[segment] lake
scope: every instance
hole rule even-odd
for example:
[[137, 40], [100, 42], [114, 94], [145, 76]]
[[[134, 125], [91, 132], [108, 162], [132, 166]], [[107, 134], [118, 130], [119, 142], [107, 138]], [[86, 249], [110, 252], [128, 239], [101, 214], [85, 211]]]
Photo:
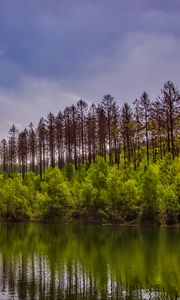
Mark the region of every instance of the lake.
[[180, 228], [149, 228], [110, 226], [84, 225], [26, 224], [0, 224], [0, 300], [7, 299], [85, 299], [176, 299], [180, 296]]

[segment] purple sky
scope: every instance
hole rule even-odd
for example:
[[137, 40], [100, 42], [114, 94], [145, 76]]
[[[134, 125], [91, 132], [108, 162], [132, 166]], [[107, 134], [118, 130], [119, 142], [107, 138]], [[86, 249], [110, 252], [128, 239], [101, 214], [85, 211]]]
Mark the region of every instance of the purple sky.
[[10, 127], [14, 122], [21, 130], [32, 121], [36, 123], [41, 116], [45, 117], [50, 110], [55, 113], [82, 98], [89, 102], [99, 102], [104, 94], [111, 93], [120, 105], [126, 101], [130, 103], [140, 96], [145, 89], [153, 100], [160, 93], [163, 83], [168, 80], [172, 80], [176, 87], [180, 88], [180, 0], [58, 0], [33, 0], [29, 1], [19, 0], [1, 0], [0, 15], [0, 115], [1, 121], [0, 138], [7, 136]]

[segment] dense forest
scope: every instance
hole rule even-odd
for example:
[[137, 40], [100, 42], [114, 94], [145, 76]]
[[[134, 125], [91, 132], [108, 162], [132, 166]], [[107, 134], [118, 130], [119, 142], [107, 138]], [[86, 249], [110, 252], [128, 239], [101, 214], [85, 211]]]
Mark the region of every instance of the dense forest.
[[89, 104], [81, 99], [74, 105], [67, 107], [56, 115], [50, 112], [45, 120], [42, 116], [36, 127], [32, 124], [19, 133], [15, 125], [10, 128], [8, 138], [1, 141], [0, 151], [1, 155], [0, 202], [0, 214], [2, 218], [20, 220], [85, 220], [115, 223], [172, 224], [180, 222], [180, 95], [178, 90], [171, 81], [167, 81], [164, 85], [159, 96], [153, 102], [145, 91], [132, 105], [125, 103], [120, 109], [112, 95], [105, 95], [99, 104]]

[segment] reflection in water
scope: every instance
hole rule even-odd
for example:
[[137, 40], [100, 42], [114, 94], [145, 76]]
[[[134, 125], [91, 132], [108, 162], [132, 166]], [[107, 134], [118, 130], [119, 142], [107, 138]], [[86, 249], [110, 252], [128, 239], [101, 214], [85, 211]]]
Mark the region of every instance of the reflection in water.
[[0, 299], [88, 299], [177, 299], [180, 294], [180, 232], [179, 228], [159, 229], [126, 228], [105, 226], [46, 225], [32, 224], [28, 225], [0, 224]]

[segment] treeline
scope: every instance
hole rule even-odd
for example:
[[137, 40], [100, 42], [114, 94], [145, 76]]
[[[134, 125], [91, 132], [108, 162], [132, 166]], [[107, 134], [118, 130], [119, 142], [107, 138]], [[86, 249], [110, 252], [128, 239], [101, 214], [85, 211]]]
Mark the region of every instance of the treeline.
[[14, 174], [10, 176], [0, 176], [0, 217], [6, 220], [26, 221], [81, 222], [90, 222], [132, 224], [139, 224], [156, 225], [165, 224], [169, 225], [180, 223], [180, 157], [173, 159], [171, 153], [167, 153], [158, 163], [150, 163], [148, 167], [146, 162], [141, 162], [139, 168], [135, 171], [132, 164], [128, 166], [118, 169], [117, 165], [111, 166], [101, 157], [96, 157], [95, 162], [91, 164], [89, 168], [83, 165], [76, 171], [73, 164], [67, 164], [62, 171], [57, 167], [46, 169], [43, 180], [33, 172], [27, 172], [23, 178], [18, 174]]
[[0, 210], [0, 217], [4, 219], [42, 221], [69, 221], [76, 220], [94, 222], [110, 223], [175, 224], [180, 222], [180, 161], [179, 157], [180, 147], [180, 95], [172, 82], [168, 81], [164, 85], [161, 91], [161, 96], [152, 102], [146, 92], [131, 105], [125, 103], [120, 109], [111, 95], [105, 95], [98, 105], [93, 104], [89, 106], [85, 101], [79, 100], [77, 104], [66, 108], [56, 116], [49, 112], [47, 119], [41, 118], [36, 128], [32, 124], [19, 133], [14, 124], [10, 129], [8, 138], [1, 141]]
[[67, 107], [56, 115], [50, 112], [45, 120], [42, 116], [36, 127], [32, 124], [19, 133], [15, 125], [10, 128], [8, 138], [1, 141], [0, 153], [1, 155], [1, 172], [5, 174], [10, 175], [16, 172], [20, 174], [24, 179], [26, 172], [31, 171], [44, 178], [46, 168], [56, 166], [62, 170], [66, 164], [73, 164], [77, 171], [84, 163], [87, 168], [94, 162], [97, 156], [100, 156], [111, 165], [115, 164], [119, 167], [133, 165], [134, 170], [138, 169], [139, 165], [146, 155], [147, 166], [151, 162], [155, 162], [162, 158], [168, 153], [172, 154], [173, 159], [179, 156], [180, 148], [180, 96], [179, 92], [172, 82], [168, 81], [164, 85], [161, 91], [161, 95], [153, 102], [145, 91], [139, 99], [136, 99], [132, 105], [125, 103], [120, 109], [114, 99], [111, 95], [105, 95], [98, 105], [93, 104], [89, 106], [87, 102], [80, 100], [74, 105]]

